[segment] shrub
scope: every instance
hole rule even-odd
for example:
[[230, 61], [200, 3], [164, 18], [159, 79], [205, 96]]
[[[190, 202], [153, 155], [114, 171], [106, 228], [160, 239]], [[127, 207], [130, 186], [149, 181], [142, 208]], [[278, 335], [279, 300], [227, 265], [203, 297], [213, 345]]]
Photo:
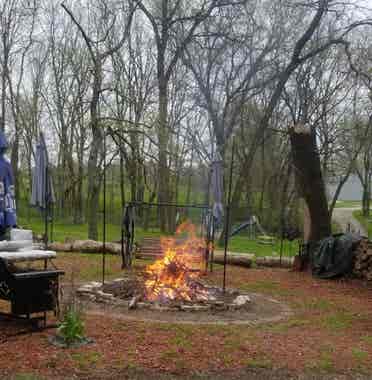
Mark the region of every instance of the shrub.
[[72, 308], [66, 312], [60, 326], [57, 331], [58, 332], [58, 336], [62, 338], [67, 345], [72, 345], [70, 344], [81, 342], [84, 338], [84, 333], [85, 329], [83, 320], [80, 312], [76, 311], [75, 308]]

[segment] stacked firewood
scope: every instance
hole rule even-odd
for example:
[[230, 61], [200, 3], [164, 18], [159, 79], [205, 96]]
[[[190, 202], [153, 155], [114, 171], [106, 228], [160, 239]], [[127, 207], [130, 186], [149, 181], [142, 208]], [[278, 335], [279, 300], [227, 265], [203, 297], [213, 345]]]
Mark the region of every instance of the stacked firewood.
[[355, 256], [354, 267], [353, 272], [356, 277], [364, 279], [369, 281], [372, 280], [372, 242], [366, 239], [362, 239], [358, 245], [355, 251]]

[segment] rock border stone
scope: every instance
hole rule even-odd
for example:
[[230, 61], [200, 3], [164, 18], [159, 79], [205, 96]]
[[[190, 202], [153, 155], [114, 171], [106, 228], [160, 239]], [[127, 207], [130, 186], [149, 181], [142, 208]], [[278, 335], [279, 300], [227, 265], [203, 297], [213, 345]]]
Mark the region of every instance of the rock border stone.
[[[77, 290], [79, 296], [93, 302], [124, 306], [128, 309], [128, 311], [136, 309], [148, 309], [156, 311], [169, 312], [175, 311], [192, 312], [198, 312], [238, 310], [247, 306], [248, 306], [251, 300], [248, 294], [243, 294], [234, 289], [225, 289], [229, 294], [235, 297], [232, 302], [225, 302], [221, 300], [211, 300], [192, 303], [182, 303], [175, 305], [162, 304], [158, 302], [144, 301], [135, 296], [128, 300], [122, 299], [113, 295], [112, 293], [103, 292], [101, 283], [93, 281], [79, 287]], [[118, 278], [104, 284], [109, 286], [121, 281], [125, 281], [125, 278]], [[220, 288], [210, 286], [205, 286], [211, 290], [215, 290]]]

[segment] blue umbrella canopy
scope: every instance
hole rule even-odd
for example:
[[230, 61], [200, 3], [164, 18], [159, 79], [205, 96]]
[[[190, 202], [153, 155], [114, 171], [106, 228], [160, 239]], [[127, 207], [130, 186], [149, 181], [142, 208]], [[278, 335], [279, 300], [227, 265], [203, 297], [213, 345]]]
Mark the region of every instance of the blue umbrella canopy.
[[220, 153], [217, 151], [213, 159], [212, 165], [211, 184], [212, 191], [213, 197], [213, 215], [218, 225], [222, 222], [224, 213], [223, 202], [223, 162]]
[[54, 192], [53, 187], [52, 180], [48, 166], [48, 153], [43, 134], [40, 134], [39, 141], [36, 148], [35, 161], [35, 167], [33, 168], [32, 179], [32, 191], [30, 205], [38, 207], [41, 209], [46, 209], [50, 204], [55, 202]]
[[12, 168], [10, 163], [4, 156], [4, 152], [8, 147], [8, 143], [3, 131], [0, 131], [0, 228], [14, 227], [17, 223], [15, 197], [14, 178]]

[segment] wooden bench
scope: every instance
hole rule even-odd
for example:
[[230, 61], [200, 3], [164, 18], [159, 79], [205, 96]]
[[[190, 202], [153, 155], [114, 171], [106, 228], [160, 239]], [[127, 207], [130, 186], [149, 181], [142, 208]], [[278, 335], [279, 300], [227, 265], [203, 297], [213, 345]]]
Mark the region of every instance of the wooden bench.
[[[44, 325], [46, 325], [46, 312], [52, 311], [56, 314], [58, 310], [59, 302], [59, 276], [65, 273], [59, 270], [42, 270], [12, 271], [9, 266], [6, 260], [0, 257], [0, 299], [10, 302], [11, 306], [11, 314], [0, 313], [1, 315], [10, 317], [23, 318], [33, 321], [44, 320]], [[43, 313], [43, 317], [33, 317], [32, 315], [38, 313]]]

